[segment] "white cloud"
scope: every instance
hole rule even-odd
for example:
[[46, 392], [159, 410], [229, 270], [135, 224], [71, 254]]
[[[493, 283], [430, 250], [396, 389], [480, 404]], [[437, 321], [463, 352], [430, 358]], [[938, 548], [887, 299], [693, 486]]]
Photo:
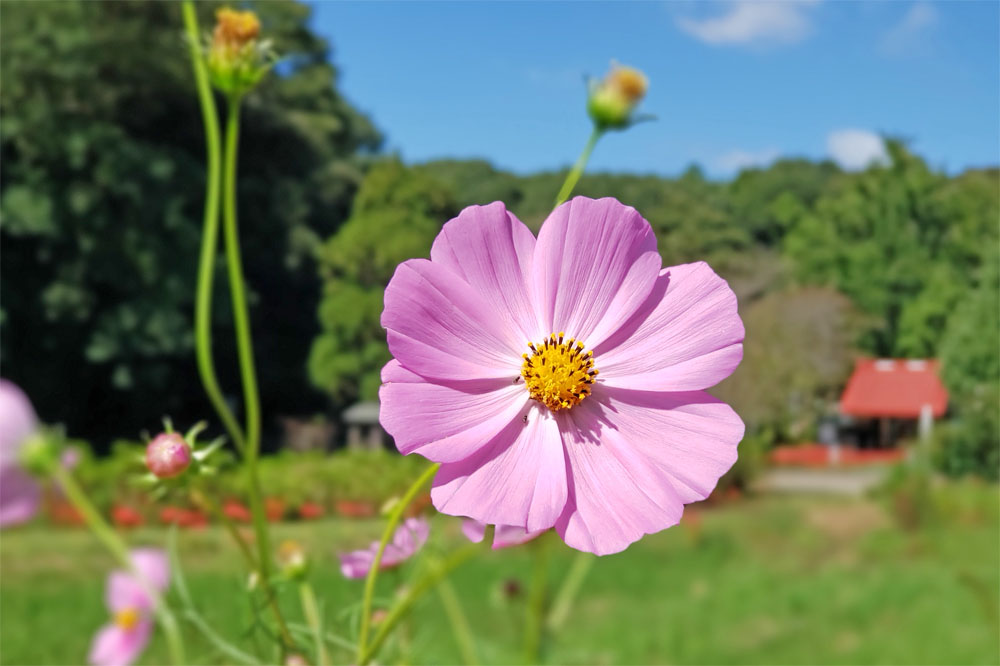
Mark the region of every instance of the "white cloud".
[[926, 35], [938, 22], [938, 12], [929, 2], [915, 2], [908, 10], [899, 23], [886, 32], [882, 39], [881, 46], [882, 50], [891, 55], [901, 55], [912, 52], [918, 49], [925, 43]]
[[677, 24], [680, 28], [700, 40], [711, 45], [750, 45], [763, 46], [796, 43], [808, 36], [812, 29], [807, 11], [811, 6], [818, 4], [818, 0], [786, 1], [782, 2], [743, 0], [738, 0], [729, 4], [728, 10], [722, 15], [699, 20], [686, 17], [678, 17]]
[[712, 166], [716, 169], [723, 172], [735, 172], [745, 168], [765, 166], [779, 157], [781, 153], [777, 148], [767, 148], [756, 152], [750, 152], [736, 149], [716, 158], [712, 161]]
[[830, 133], [827, 138], [827, 148], [830, 155], [842, 168], [849, 171], [862, 170], [874, 162], [879, 163], [888, 163], [888, 157], [883, 139], [879, 135], [867, 130], [855, 129], [842, 129]]

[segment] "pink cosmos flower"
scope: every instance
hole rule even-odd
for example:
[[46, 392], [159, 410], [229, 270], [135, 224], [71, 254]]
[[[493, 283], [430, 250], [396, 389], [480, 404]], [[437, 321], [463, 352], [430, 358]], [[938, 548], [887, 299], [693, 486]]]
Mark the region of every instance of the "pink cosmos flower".
[[[132, 573], [119, 570], [109, 573], [106, 586], [106, 604], [112, 615], [112, 622], [99, 630], [91, 645], [88, 661], [97, 666], [127, 666], [136, 660], [148, 643], [152, 634], [154, 601]], [[163, 592], [169, 584], [169, 567], [166, 553], [157, 549], [136, 549], [131, 552], [133, 564], [144, 580], [158, 592]]]
[[[414, 555], [426, 543], [429, 533], [429, 525], [425, 518], [409, 518], [403, 522], [395, 532], [391, 541], [387, 545], [380, 563], [380, 570], [388, 569], [397, 566]], [[379, 542], [375, 541], [366, 549], [358, 550], [340, 554], [341, 566], [342, 573], [345, 577], [353, 579], [365, 578], [371, 568], [378, 550]]]
[[[492, 545], [492, 549], [497, 549], [520, 545], [529, 542], [542, 534], [545, 530], [527, 532], [523, 527], [504, 525], [496, 526]], [[484, 538], [487, 525], [482, 522], [470, 519], [465, 519], [462, 524], [462, 532], [472, 543], [480, 543]]]
[[635, 210], [614, 200], [577, 197], [554, 210], [536, 237], [500, 203], [468, 208], [442, 228], [432, 247], [430, 260], [414, 259], [400, 264], [386, 290], [382, 321], [394, 359], [382, 371], [380, 420], [403, 454], [415, 452], [442, 465], [434, 481], [431, 500], [440, 511], [492, 524], [518, 526], [532, 532], [554, 527], [569, 546], [599, 554], [616, 553], [643, 536], [678, 523], [685, 504], [707, 498], [720, 476], [734, 464], [745, 427], [732, 408], [703, 391], [728, 376], [741, 361], [744, 330], [732, 289], [703, 262], [662, 268], [652, 228]]
[[27, 396], [15, 384], [0, 378], [0, 528], [28, 521], [36, 514], [40, 504], [41, 490], [35, 479], [22, 468], [18, 458], [23, 444], [35, 431], [38, 425], [34, 410]]

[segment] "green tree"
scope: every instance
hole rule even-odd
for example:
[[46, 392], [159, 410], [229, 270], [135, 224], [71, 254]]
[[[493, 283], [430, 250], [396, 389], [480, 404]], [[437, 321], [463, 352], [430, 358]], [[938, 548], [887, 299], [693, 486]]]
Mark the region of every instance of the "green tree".
[[901, 142], [887, 141], [891, 164], [838, 180], [832, 191], [819, 199], [814, 208], [800, 218], [784, 240], [783, 249], [803, 283], [833, 286], [845, 294], [870, 318], [860, 341], [866, 351], [879, 355], [926, 356], [935, 354], [949, 313], [960, 299], [978, 284], [981, 263], [997, 246], [997, 225], [983, 216], [984, 202], [972, 201], [943, 174], [931, 171], [922, 159], [910, 153]]
[[459, 212], [450, 191], [421, 170], [406, 167], [395, 158], [372, 167], [357, 194], [350, 219], [324, 244], [319, 253], [320, 271], [323, 282], [323, 295], [318, 315], [322, 331], [313, 344], [309, 359], [309, 374], [313, 384], [342, 401], [376, 398], [381, 368], [390, 358], [385, 333], [380, 324], [384, 290], [399, 263], [411, 258], [428, 256], [432, 242], [444, 222]]
[[[45, 420], [65, 422], [74, 435], [105, 441], [155, 426], [164, 413], [186, 423], [209, 414], [192, 360], [191, 315], [204, 183], [204, 138], [177, 4], [130, 2], [93, 3], [77, 2], [5, 2], [0, 31], [0, 113], [4, 117], [0, 146], [5, 175], [0, 189], [4, 374], [25, 387]], [[361, 174], [358, 152], [376, 148], [380, 138], [370, 123], [335, 92], [336, 70], [327, 62], [328, 45], [308, 29], [309, 7], [293, 2], [260, 4], [263, 28], [286, 58], [245, 105], [239, 200], [265, 411], [291, 413], [322, 404], [306, 387], [305, 352], [315, 331], [310, 303], [319, 297], [310, 258], [319, 239], [331, 234], [345, 217]], [[215, 300], [218, 315], [215, 339], [223, 386], [236, 392], [227, 294], [221, 280]], [[215, 3], [199, 3], [203, 26], [210, 27]]]

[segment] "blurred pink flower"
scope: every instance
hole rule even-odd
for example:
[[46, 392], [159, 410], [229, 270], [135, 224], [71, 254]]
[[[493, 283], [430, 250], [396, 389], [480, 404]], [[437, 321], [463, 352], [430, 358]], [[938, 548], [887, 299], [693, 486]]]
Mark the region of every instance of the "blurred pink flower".
[[445, 225], [432, 246], [430, 260], [414, 259], [400, 264], [387, 288], [382, 321], [394, 359], [382, 371], [380, 420], [403, 454], [415, 452], [443, 464], [434, 481], [431, 500], [440, 511], [492, 524], [516, 526], [532, 532], [554, 527], [569, 546], [599, 554], [616, 553], [643, 536], [677, 524], [685, 504], [707, 498], [721, 475], [733, 465], [745, 427], [732, 408], [703, 391], [731, 374], [742, 358], [743, 327], [732, 290], [704, 262], [662, 268], [652, 229], [639, 213], [615, 200], [578, 197], [558, 207], [543, 224], [537, 238], [500, 203], [470, 207]]
[[21, 465], [19, 458], [20, 451], [27, 438], [34, 433], [38, 425], [34, 410], [28, 398], [18, 386], [4, 379], [0, 379], [0, 528], [24, 522], [32, 518], [39, 508], [41, 491], [38, 483]]
[[[521, 527], [505, 525], [496, 526], [492, 545], [492, 549], [496, 549], [519, 545], [529, 542], [542, 534], [545, 530], [530, 532]], [[469, 540], [475, 543], [480, 543], [485, 535], [486, 523], [470, 519], [464, 519], [462, 525], [462, 532]]]
[[[391, 541], [386, 546], [380, 565], [381, 570], [392, 568], [399, 565], [420, 550], [427, 540], [429, 533], [429, 525], [425, 518], [409, 518], [404, 521], [395, 532]], [[379, 547], [379, 542], [375, 541], [366, 549], [358, 550], [340, 554], [341, 570], [346, 578], [357, 579], [366, 577], [373, 563]]]
[[[131, 572], [116, 570], [109, 574], [106, 586], [106, 604], [112, 615], [112, 622], [99, 630], [91, 645], [88, 661], [96, 666], [127, 666], [136, 660], [149, 642], [153, 627], [154, 600]], [[158, 592], [163, 592], [169, 584], [169, 567], [166, 553], [157, 549], [134, 549], [131, 554], [133, 564], [146, 583]]]

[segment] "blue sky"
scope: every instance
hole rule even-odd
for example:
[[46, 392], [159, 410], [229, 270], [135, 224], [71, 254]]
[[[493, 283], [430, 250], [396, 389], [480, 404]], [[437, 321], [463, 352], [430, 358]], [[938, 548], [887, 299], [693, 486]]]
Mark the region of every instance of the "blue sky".
[[714, 177], [729, 177], [742, 166], [767, 163], [779, 156], [833, 157], [850, 169], [880, 158], [879, 132], [903, 137], [934, 166], [952, 172], [1000, 163], [1000, 5], [995, 2], [808, 2], [553, 2], [316, 2], [312, 27], [332, 42], [332, 58], [341, 71], [341, 90], [386, 133], [386, 147], [411, 162], [443, 157], [480, 157], [520, 173], [572, 164], [588, 134], [583, 77], [603, 75], [612, 59], [644, 69], [652, 84], [641, 109], [659, 119], [604, 138], [593, 155], [590, 169], [674, 175], [695, 161]]

